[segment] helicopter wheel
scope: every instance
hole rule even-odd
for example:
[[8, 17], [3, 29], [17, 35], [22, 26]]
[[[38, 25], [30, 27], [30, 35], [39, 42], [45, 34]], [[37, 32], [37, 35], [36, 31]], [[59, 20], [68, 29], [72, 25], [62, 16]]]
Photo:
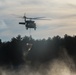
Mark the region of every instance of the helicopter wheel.
[[28, 27], [25, 28], [28, 30]]
[[33, 29], [36, 30], [36, 27]]

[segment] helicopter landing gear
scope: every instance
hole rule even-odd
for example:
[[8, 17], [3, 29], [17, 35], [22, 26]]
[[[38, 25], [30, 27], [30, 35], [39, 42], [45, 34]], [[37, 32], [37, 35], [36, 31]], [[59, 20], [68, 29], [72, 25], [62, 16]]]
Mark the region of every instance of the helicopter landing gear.
[[36, 27], [33, 29], [36, 30]]
[[26, 30], [28, 30], [28, 27], [26, 27]]

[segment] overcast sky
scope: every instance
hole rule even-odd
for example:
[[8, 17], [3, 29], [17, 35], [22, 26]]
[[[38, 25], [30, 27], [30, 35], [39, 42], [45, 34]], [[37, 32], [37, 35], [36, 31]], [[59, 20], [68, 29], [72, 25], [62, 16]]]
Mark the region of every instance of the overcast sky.
[[[16, 17], [18, 16], [14, 16], [17, 15], [23, 16], [23, 15], [25, 12], [27, 16], [30, 17], [44, 17], [52, 19], [50, 20], [37, 20], [35, 21], [37, 26], [37, 30], [36, 31], [32, 29], [31, 30], [32, 37], [36, 39], [40, 39], [44, 38], [48, 39], [46, 38], [51, 37], [58, 35], [63, 36], [66, 34], [71, 35], [73, 35], [71, 36], [76, 35], [76, 0], [0, 0], [0, 39], [2, 39], [2, 41], [7, 41], [11, 39], [13, 37], [15, 37], [20, 34], [23, 38], [25, 35], [29, 36], [29, 32], [31, 31], [27, 30], [26, 30], [24, 26], [17, 24], [21, 21], [22, 21], [24, 20]], [[15, 15], [11, 15], [14, 14], [15, 14]]]

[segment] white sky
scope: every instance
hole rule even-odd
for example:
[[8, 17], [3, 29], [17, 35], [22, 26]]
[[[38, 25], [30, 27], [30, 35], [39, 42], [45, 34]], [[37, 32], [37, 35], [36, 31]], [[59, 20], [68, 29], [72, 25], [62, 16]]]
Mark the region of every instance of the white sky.
[[11, 15], [14, 14], [23, 16], [23, 15], [25, 12], [27, 16], [30, 17], [44, 17], [52, 19], [48, 21], [44, 20], [40, 20], [36, 21], [38, 20], [35, 21], [37, 25], [37, 29], [36, 31], [32, 30], [31, 30], [32, 32], [31, 33], [33, 38], [38, 39], [46, 38], [51, 37], [58, 35], [63, 36], [66, 34], [71, 35], [75, 35], [76, 33], [76, 0], [0, 0], [0, 39], [4, 40], [2, 41], [7, 41], [11, 39], [13, 37], [15, 37], [20, 34], [21, 36], [25, 36], [25, 35], [29, 36], [29, 31], [26, 30], [25, 27], [18, 24], [20, 22], [18, 21], [23, 21], [22, 19], [15, 17], [17, 16]]

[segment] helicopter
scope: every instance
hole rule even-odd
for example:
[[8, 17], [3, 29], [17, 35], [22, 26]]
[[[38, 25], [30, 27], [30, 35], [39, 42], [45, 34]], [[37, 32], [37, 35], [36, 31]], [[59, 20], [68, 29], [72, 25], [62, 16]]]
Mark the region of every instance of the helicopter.
[[35, 31], [37, 27], [36, 28], [36, 24], [35, 21], [32, 20], [40, 20], [38, 19], [43, 20], [49, 20], [47, 19], [41, 19], [45, 17], [36, 17], [32, 18], [26, 17], [25, 13], [23, 17], [20, 17], [24, 19], [24, 22], [19, 22], [19, 24], [25, 25], [27, 31], [29, 27], [30, 28], [34, 28]]

